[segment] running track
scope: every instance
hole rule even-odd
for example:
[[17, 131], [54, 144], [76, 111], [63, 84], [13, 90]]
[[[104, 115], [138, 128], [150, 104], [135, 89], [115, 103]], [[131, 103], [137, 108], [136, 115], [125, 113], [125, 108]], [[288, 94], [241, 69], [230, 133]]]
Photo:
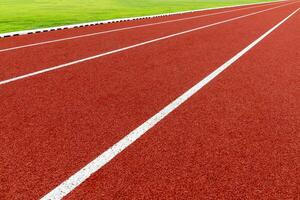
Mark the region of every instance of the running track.
[[[274, 3], [204, 11], [158, 18], [125, 22], [0, 39], [0, 137], [1, 141], [0, 188], [0, 199], [54, 199], [66, 195], [66, 199], [293, 199], [299, 198], [299, 136], [299, 95], [300, 37], [300, 1], [285, 1]], [[115, 148], [105, 159], [100, 155], [140, 126], [143, 127], [136, 132], [143, 133], [136, 141], [132, 138], [125, 141], [125, 151]], [[84, 178], [75, 175], [84, 168], [83, 176], [89, 176], [91, 168], [85, 170], [85, 166], [100, 156], [105, 162], [91, 176]], [[214, 76], [210, 73], [223, 67], [227, 68]], [[200, 87], [192, 93], [190, 89], [200, 83]], [[188, 91], [191, 95], [177, 99]], [[75, 182], [66, 181], [75, 176]], [[148, 123], [154, 115], [154, 122]], [[113, 154], [113, 160], [107, 158]]]

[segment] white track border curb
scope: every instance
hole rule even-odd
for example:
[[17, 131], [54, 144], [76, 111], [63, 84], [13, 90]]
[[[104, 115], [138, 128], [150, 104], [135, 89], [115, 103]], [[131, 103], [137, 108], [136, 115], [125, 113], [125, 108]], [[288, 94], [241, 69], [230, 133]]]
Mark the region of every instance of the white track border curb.
[[128, 21], [154, 18], [180, 14], [191, 13], [200, 11], [213, 10], [227, 8], [239, 7], [244, 6], [259, 4], [264, 4], [280, 2], [286, 1], [288, 0], [277, 0], [273, 1], [270, 1], [255, 3], [246, 4], [230, 6], [216, 7], [212, 8], [208, 8], [193, 10], [177, 12], [160, 14], [154, 15], [143, 16], [126, 18], [121, 18], [109, 20], [97, 21], [84, 23], [67, 25], [60, 26], [54, 27], [44, 28], [29, 30], [11, 32], [0, 34], [0, 38], [16, 36], [29, 34], [45, 32], [67, 29], [83, 27], [92, 26], [96, 25], [112, 23]]

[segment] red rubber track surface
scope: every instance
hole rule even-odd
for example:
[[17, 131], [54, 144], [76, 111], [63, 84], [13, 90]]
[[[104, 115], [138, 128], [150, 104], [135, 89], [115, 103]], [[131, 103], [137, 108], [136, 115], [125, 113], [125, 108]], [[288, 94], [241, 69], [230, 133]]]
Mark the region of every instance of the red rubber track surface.
[[[29, 48], [25, 48], [6, 52], [0, 52], [1, 57], [0, 58], [1, 67], [0, 72], [0, 80], [4, 80], [13, 77], [39, 70], [80, 59], [135, 44], [190, 29], [210, 24], [232, 18], [251, 13], [253, 12], [287, 4], [286, 2], [284, 3], [278, 3], [256, 8], [249, 8], [249, 9], [200, 18], [192, 19], [185, 21], [181, 21], [133, 29], [129, 30], [110, 33], [81, 38], [38, 46]], [[119, 25], [109, 27], [107, 26], [101, 27], [101, 31], [117, 29]], [[90, 28], [88, 32], [99, 32], [100, 26], [94, 29]], [[81, 35], [74, 33], [77, 29], [73, 30], [69, 30], [65, 37], [66, 37], [70, 34]], [[186, 14], [181, 17], [191, 17], [197, 14]], [[157, 22], [159, 21], [154, 19], [146, 23], [150, 23]], [[136, 25], [145, 24], [145, 22], [141, 22], [134, 24]], [[197, 15], [201, 15], [208, 14], [200, 12]], [[37, 39], [30, 42], [37, 42], [41, 39]], [[5, 46], [5, 41], [3, 41], [1, 46]], [[51, 34], [53, 33], [47, 33], [44, 35]], [[216, 12], [224, 12], [218, 10]], [[50, 40], [51, 36], [47, 39]], [[168, 18], [164, 20], [170, 20]]]
[[[300, 92], [296, 90], [296, 68], [299, 64], [299, 13], [273, 33], [223, 74], [207, 86], [102, 169], [75, 190], [69, 197], [75, 199], [118, 198], [172, 198], [176, 197], [189, 198], [264, 198], [283, 199], [296, 198], [297, 193], [296, 176], [297, 159], [296, 154], [299, 149], [299, 137], [296, 133], [299, 110], [296, 103]], [[4, 199], [35, 199], [41, 197], [89, 162], [227, 60], [299, 7], [299, 3], [291, 5], [242, 19], [126, 51], [59, 70], [4, 85], [0, 89], [1, 112], [0, 124], [2, 147], [0, 173], [0, 197]], [[1, 65], [5, 66], [1, 71], [1, 78], [7, 78], [65, 62], [69, 59], [85, 57], [103, 51], [137, 43], [145, 40], [207, 24], [252, 12], [249, 10], [237, 12], [171, 24], [133, 30], [101, 36], [71, 41], [14, 51], [1, 54]], [[18, 38], [19, 44], [32, 37], [42, 38], [44, 33], [39, 35], [25, 36]], [[107, 37], [118, 38], [100, 46], [98, 42], [105, 41]], [[59, 33], [48, 33], [57, 38]], [[9, 38], [6, 45], [14, 44]], [[251, 11], [261, 10], [266, 8], [258, 8]], [[120, 26], [126, 23], [112, 25]]]
[[150, 199], [172, 199], [176, 197], [183, 199], [297, 199], [299, 195], [299, 180], [296, 175], [299, 168], [299, 103], [299, 90], [295, 91], [298, 80], [297, 69], [300, 63], [300, 37], [299, 14], [272, 34], [240, 60], [234, 64], [225, 72], [170, 115], [133, 145], [73, 192], [68, 199], [78, 199], [82, 198], [91, 199], [101, 198], [106, 199]]

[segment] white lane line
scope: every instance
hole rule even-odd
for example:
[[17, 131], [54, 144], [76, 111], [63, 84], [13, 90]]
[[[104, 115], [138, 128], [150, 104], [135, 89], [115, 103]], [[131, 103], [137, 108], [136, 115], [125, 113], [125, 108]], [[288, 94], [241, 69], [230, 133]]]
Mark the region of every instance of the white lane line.
[[[193, 19], [200, 18], [228, 13], [243, 10], [254, 8], [256, 8], [266, 6], [270, 6], [270, 4], [263, 4], [265, 5], [261, 5], [243, 8], [226, 11], [216, 13], [212, 13], [203, 15], [190, 17], [173, 20], [164, 21], [162, 22], [152, 23], [141, 25], [127, 27], [116, 29], [105, 31], [92, 33], [69, 37], [53, 40], [51, 40], [40, 42], [24, 45], [18, 46], [2, 49], [0, 49], [0, 52], [5, 52], [19, 49], [37, 46], [53, 43], [76, 39], [81, 38], [104, 34], [116, 32], [133, 29], [151, 26], [175, 22], [188, 20]], [[280, 2], [276, 2], [276, 4], [274, 3], [275, 5], [279, 3]]]
[[133, 45], [114, 50], [89, 57], [82, 59], [70, 62], [52, 67], [37, 71], [23, 75], [0, 81], [0, 85], [2, 85], [17, 81], [23, 79], [35, 76], [41, 74], [67, 67], [80, 63], [91, 60], [108, 55], [120, 52], [141, 46], [159, 41], [171, 38], [177, 36], [185, 34], [203, 29], [221, 24], [229, 22], [243, 18], [254, 15], [271, 10], [275, 9], [280, 7], [287, 6], [286, 4], [280, 6], [274, 7], [259, 11], [244, 15], [237, 17], [232, 18], [222, 21], [203, 26], [198, 27], [193, 29], [191, 29], [162, 37], [147, 41]]
[[257, 39], [226, 62], [206, 77], [199, 82], [176, 99], [134, 130], [99, 156], [62, 183], [55, 188], [50, 192], [40, 199], [45, 200], [52, 200], [61, 199], [73, 190], [83, 182], [109, 162], [116, 156], [133, 143], [158, 123], [169, 114], [186, 101], [212, 80], [220, 74], [227, 68], [241, 57], [261, 41], [272, 32], [286, 21], [297, 12], [300, 8], [299, 8], [292, 13], [280, 22], [266, 32]]
[[144, 19], [160, 17], [176, 15], [188, 13], [198, 12], [212, 10], [225, 9], [229, 8], [242, 7], [253, 5], [264, 4], [271, 4], [276, 2], [280, 2], [289, 1], [287, 0], [275, 0], [271, 1], [259, 2], [254, 3], [242, 4], [230, 6], [223, 6], [219, 7], [207, 8], [193, 10], [181, 11], [177, 12], [165, 13], [154, 15], [141, 16], [125, 18], [121, 18], [108, 20], [98, 21], [89, 22], [77, 24], [64, 25], [60, 26], [44, 28], [28, 30], [19, 31], [11, 32], [0, 34], [0, 38], [3, 37], [13, 36], [29, 34], [30, 33], [37, 33], [50, 31], [55, 30], [69, 29], [74, 28], [88, 26], [102, 24], [112, 23], [117, 22], [128, 21]]

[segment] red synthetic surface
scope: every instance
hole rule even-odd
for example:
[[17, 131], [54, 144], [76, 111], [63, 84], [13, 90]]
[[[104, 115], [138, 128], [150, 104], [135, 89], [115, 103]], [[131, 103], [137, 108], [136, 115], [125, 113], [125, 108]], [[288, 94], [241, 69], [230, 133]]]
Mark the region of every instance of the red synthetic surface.
[[[88, 57], [98, 54], [146, 41], [183, 31], [225, 20], [269, 8], [287, 4], [286, 2], [283, 4], [268, 5], [257, 8], [250, 8], [245, 10], [232, 12], [233, 13], [226, 13], [214, 16], [209, 16], [201, 18], [191, 19], [187, 21], [182, 21], [145, 27], [134, 29], [93, 36], [44, 45], [16, 50], [15, 51], [1, 52], [0, 62], [4, 64], [3, 65], [0, 70], [0, 80], [3, 80], [35, 71]], [[284, 7], [275, 9], [277, 10], [286, 9]], [[194, 16], [194, 13], [184, 17]], [[104, 25], [103, 30], [108, 29]], [[110, 29], [114, 29], [118, 27], [110, 27]], [[148, 24], [154, 20], [149, 20]], [[202, 13], [198, 13], [198, 15], [202, 15]], [[266, 11], [266, 13], [273, 11]], [[95, 29], [93, 32], [97, 32]]]
[[[297, 81], [296, 68], [299, 64], [299, 14], [297, 14], [223, 74], [207, 86], [143, 137], [73, 192], [69, 197], [74, 199], [113, 198], [119, 197], [130, 198], [180, 198], [259, 198], [284, 199], [297, 198], [296, 169], [299, 164], [296, 154], [299, 149], [299, 137], [297, 133], [297, 121], [299, 117], [299, 108], [296, 103], [300, 92], [295, 90]], [[4, 199], [35, 199], [44, 195], [143, 122], [273, 26], [299, 7], [299, 3], [203, 30], [76, 65], [69, 68], [56, 71], [4, 85], [0, 89], [1, 112], [0, 125], [2, 146], [0, 176], [1, 183], [0, 193]], [[1, 76], [5, 77], [50, 66], [54, 63], [63, 64], [67, 59], [84, 57], [95, 52], [118, 48], [119, 44], [125, 45], [139, 42], [150, 38], [172, 33], [266, 8], [260, 8], [248, 10], [177, 23], [172, 25], [168, 24], [127, 31], [120, 34], [110, 35], [52, 45], [31, 48], [3, 54], [6, 60], [1, 62]], [[119, 38], [115, 42], [111, 40], [102, 46], [97, 46], [97, 42], [104, 42], [106, 37]], [[40, 37], [34, 35], [26, 37]]]
[[183, 199], [297, 199], [299, 194], [299, 180], [296, 175], [299, 168], [299, 105], [299, 90], [295, 91], [299, 82], [297, 72], [300, 62], [300, 53], [295, 51], [300, 48], [300, 28], [299, 24], [300, 18], [299, 14], [273, 33], [260, 44], [211, 83], [163, 121], [128, 149], [82, 185], [70, 195], [70, 199], [78, 199], [82, 198], [91, 199], [99, 198], [108, 199], [124, 198], [133, 199], [168, 199], [176, 197]]

